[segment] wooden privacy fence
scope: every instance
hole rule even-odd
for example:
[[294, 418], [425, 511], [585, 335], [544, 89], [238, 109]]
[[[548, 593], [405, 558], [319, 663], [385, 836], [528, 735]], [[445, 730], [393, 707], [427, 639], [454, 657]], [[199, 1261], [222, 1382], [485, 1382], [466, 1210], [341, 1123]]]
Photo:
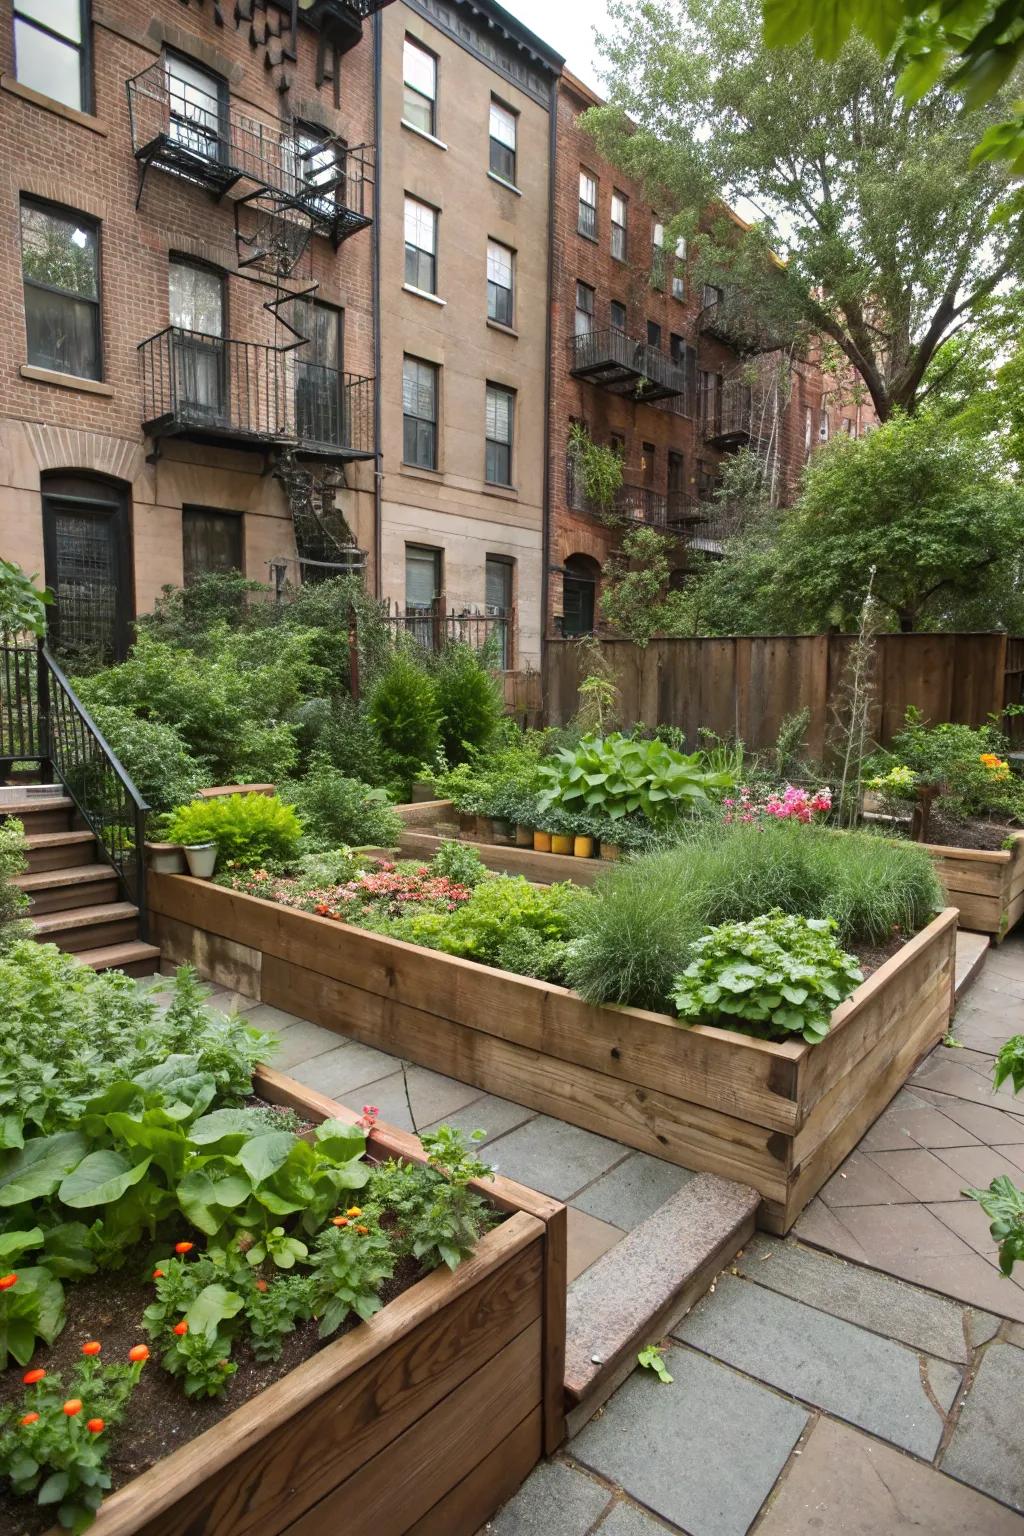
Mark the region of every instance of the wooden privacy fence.
[[[673, 724], [684, 731], [691, 748], [697, 744], [697, 729], [704, 726], [724, 736], [739, 736], [752, 750], [773, 746], [783, 719], [805, 708], [811, 710], [806, 749], [813, 757], [822, 757], [840, 705], [843, 676], [855, 637], [850, 635], [737, 637], [653, 640], [644, 650], [625, 640], [601, 638], [602, 653], [613, 663], [620, 690], [622, 723]], [[884, 634], [877, 638], [871, 730], [873, 738], [885, 746], [898, 731], [908, 706], [915, 705], [930, 722], [951, 721], [979, 726], [1008, 703], [1021, 702], [1024, 685], [1024, 640], [998, 633], [952, 634]], [[588, 667], [586, 657], [570, 640], [548, 642], [545, 696], [547, 723], [564, 724], [578, 708], [577, 688]]]

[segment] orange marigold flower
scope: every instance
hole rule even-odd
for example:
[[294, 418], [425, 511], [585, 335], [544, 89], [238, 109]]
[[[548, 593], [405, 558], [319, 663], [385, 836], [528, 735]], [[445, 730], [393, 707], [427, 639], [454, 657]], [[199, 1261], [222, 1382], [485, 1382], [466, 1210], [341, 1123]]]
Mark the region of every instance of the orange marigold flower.
[[152, 1278], [154, 1281], [160, 1278], [165, 1278], [165, 1272], [160, 1268], [155, 1268], [152, 1274]]
[[18, 1277], [16, 1273], [9, 1273], [0, 1277], [0, 1292], [5, 1291], [9, 1289], [16, 1284]]
[[86, 1422], [86, 1427], [89, 1432], [96, 1434], [102, 1432], [105, 1427], [105, 1422], [102, 1418], [94, 1417]]
[[183, 1320], [173, 1326], [173, 1333], [178, 1336], [181, 1337], [188, 1333], [188, 1325], [187, 1321]]
[[23, 1383], [27, 1385], [34, 1385], [43, 1379], [46, 1375], [46, 1371], [41, 1368], [34, 1368], [27, 1371], [23, 1377]]
[[363, 1215], [362, 1209], [356, 1206], [353, 1206], [346, 1211], [346, 1216], [350, 1218], [357, 1218]]
[[75, 1416], [81, 1412], [83, 1406], [81, 1399], [73, 1398], [66, 1401], [63, 1405], [63, 1411], [69, 1418]]
[[266, 1280], [259, 1277], [255, 1282], [255, 1288], [261, 1293], [266, 1293], [268, 1289], [268, 1284]]
[[369, 1229], [364, 1225], [357, 1225], [356, 1230], [358, 1234], [363, 1235], [368, 1235]]
[[83, 1344], [81, 1348], [81, 1353], [86, 1356], [96, 1356], [100, 1354], [102, 1346], [100, 1341], [94, 1340], [90, 1340]]
[[194, 1245], [191, 1241], [182, 1241], [175, 1244], [175, 1253], [179, 1255], [184, 1255], [193, 1249]]
[[346, 1227], [350, 1224], [348, 1218], [343, 1216], [337, 1216], [332, 1218], [332, 1224], [341, 1228]]
[[148, 1346], [142, 1344], [131, 1347], [128, 1353], [129, 1360], [136, 1363], [148, 1360], [150, 1353]]
[[38, 1412], [31, 1412], [24, 1415], [19, 1422], [21, 1426], [28, 1426], [38, 1421], [40, 1416]]

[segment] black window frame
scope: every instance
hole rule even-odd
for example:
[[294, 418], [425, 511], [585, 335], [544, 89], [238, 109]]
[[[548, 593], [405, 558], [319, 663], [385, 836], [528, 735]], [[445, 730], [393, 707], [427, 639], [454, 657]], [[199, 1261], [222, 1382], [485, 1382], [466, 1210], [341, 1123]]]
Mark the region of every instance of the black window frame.
[[77, 43], [36, 17], [18, 13], [18, 0], [12, 0], [11, 34], [14, 53], [14, 77], [27, 89], [38, 90], [20, 79], [17, 66], [17, 47], [16, 40], [18, 23], [39, 32], [76, 51], [79, 56], [79, 69], [81, 105], [77, 107], [45, 92], [39, 93], [71, 109], [91, 115], [94, 107], [91, 0], [78, 0], [80, 20], [81, 41]]
[[[403, 87], [402, 120], [415, 130], [436, 137], [437, 129], [439, 66], [439, 56], [419, 39], [406, 31], [403, 40]], [[428, 57], [433, 63], [433, 97], [426, 95], [406, 79], [405, 64], [405, 49], [408, 44]], [[429, 103], [430, 127], [425, 129], [406, 114], [407, 92], [411, 92], [419, 101]]]
[[[407, 352], [403, 357], [403, 463], [407, 466], [436, 472], [438, 468], [440, 365]], [[405, 366], [411, 362], [419, 367], [431, 370], [433, 381], [433, 417], [422, 416], [406, 409], [405, 392]], [[418, 456], [422, 442], [429, 442], [429, 462]], [[427, 435], [423, 430], [424, 423], [430, 431]], [[413, 449], [413, 457], [409, 452], [411, 445]], [[412, 435], [409, 424], [413, 424]]]
[[[592, 334], [596, 328], [594, 322], [596, 318], [596, 289], [591, 285], [577, 279], [575, 285], [574, 335], [578, 336]], [[587, 314], [591, 323], [586, 331], [581, 331], [576, 323], [576, 319], [581, 314]], [[589, 310], [581, 306], [579, 301], [581, 293], [590, 294], [590, 306]]]
[[646, 322], [647, 341], [647, 345], [661, 351], [663, 333], [661, 324], [648, 318]]
[[[433, 219], [433, 233], [434, 251], [429, 251], [423, 247], [412, 244], [405, 234], [404, 283], [422, 292], [437, 296], [437, 258], [439, 210], [424, 200], [405, 192], [403, 204], [403, 229], [405, 233], [405, 216], [407, 205], [413, 203], [429, 212]], [[410, 275], [410, 255], [415, 252], [416, 277], [419, 277], [419, 269], [425, 257], [429, 265], [430, 285], [417, 281], [413, 281]]]
[[[404, 546], [404, 599], [407, 613], [429, 614], [444, 590], [444, 550], [437, 546], [429, 546], [413, 542], [406, 542]], [[409, 554], [428, 557], [433, 570], [433, 592], [429, 603], [425, 604], [409, 600]], [[429, 563], [424, 559], [423, 564]]]
[[[201, 504], [188, 503], [182, 505], [182, 582], [187, 587], [204, 574], [237, 571], [245, 575], [245, 513], [239, 510], [214, 507]], [[225, 526], [230, 526], [237, 535], [238, 560], [234, 564], [226, 566], [208, 566], [201, 569], [190, 569], [186, 556], [189, 548], [188, 529], [190, 522], [200, 518], [217, 520]]]
[[[596, 243], [598, 239], [598, 215], [599, 179], [584, 166], [580, 166], [579, 173], [578, 215], [577, 232], [583, 237]], [[593, 190], [593, 202], [586, 201], [583, 194], [584, 179], [589, 182]]]
[[[613, 259], [625, 263], [628, 259], [628, 217], [629, 199], [617, 189], [613, 189], [610, 210], [610, 253]], [[615, 219], [615, 199], [621, 200], [623, 216], [621, 223]], [[617, 243], [621, 245], [621, 250], [616, 249]]]
[[[609, 328], [625, 335], [628, 328], [628, 309], [626, 303], [612, 298], [609, 302]], [[621, 324], [619, 323], [616, 311], [621, 317]]]
[[[89, 379], [101, 383], [105, 377], [104, 360], [102, 308], [103, 284], [102, 253], [102, 221], [65, 205], [21, 192], [18, 203], [19, 219], [19, 232], [26, 339], [26, 356], [28, 365], [64, 374], [68, 377]], [[27, 205], [52, 216], [68, 218], [80, 226], [91, 229], [95, 242], [96, 298], [51, 285], [27, 276], [24, 266], [24, 231], [21, 210]], [[87, 374], [68, 373], [66, 369], [54, 369], [47, 364], [34, 361], [30, 355], [29, 310], [26, 291], [28, 287], [93, 306], [96, 372]]]
[[[519, 113], [507, 103], [492, 93], [489, 104], [489, 173], [500, 180], [517, 189], [518, 141]], [[515, 144], [510, 147], [490, 133], [491, 113], [495, 107], [509, 116], [513, 120]], [[503, 168], [510, 163], [511, 171]]]
[[[168, 61], [177, 60], [194, 69], [216, 85], [216, 102], [217, 122], [215, 155], [203, 154], [184, 141], [174, 140], [176, 145], [187, 150], [195, 156], [196, 160], [212, 165], [224, 165], [228, 157], [230, 89], [227, 79], [202, 61], [177, 48], [164, 46], [161, 57], [165, 81], [170, 79], [167, 67]], [[169, 121], [190, 121], [181, 114], [176, 114], [170, 103], [170, 90], [168, 86], [168, 103]], [[199, 128], [193, 128], [192, 132], [212, 136], [212, 130], [205, 124]], [[214, 100], [214, 93], [209, 94]]]
[[[515, 310], [515, 269], [516, 253], [514, 249], [495, 239], [488, 237], [486, 253], [487, 269], [487, 318], [493, 322], [512, 328], [514, 324]], [[490, 273], [490, 253], [492, 245], [507, 253], [509, 260], [510, 282], [508, 288], [492, 279]], [[503, 307], [507, 308], [507, 313], [500, 313]], [[501, 295], [507, 295], [507, 299], [503, 300]]]
[[[512, 479], [515, 425], [516, 391], [508, 386], [488, 380], [485, 386], [485, 481], [488, 485], [510, 489], [514, 483]], [[508, 441], [489, 437], [487, 430], [487, 413], [489, 398], [492, 394], [505, 396], [508, 402]]]

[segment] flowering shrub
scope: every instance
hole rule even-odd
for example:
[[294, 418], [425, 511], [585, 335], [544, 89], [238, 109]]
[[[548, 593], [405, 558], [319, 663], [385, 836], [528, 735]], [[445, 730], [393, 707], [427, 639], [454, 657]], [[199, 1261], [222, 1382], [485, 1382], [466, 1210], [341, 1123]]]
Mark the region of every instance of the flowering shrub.
[[[887, 811], [906, 814], [907, 802], [923, 808], [932, 807], [948, 821], [961, 822], [977, 816], [1000, 816], [1013, 820], [1024, 820], [1024, 786], [1013, 775], [1006, 757], [1007, 740], [994, 725], [977, 728], [951, 723], [928, 726], [918, 711], [909, 709], [902, 730], [893, 739], [889, 750], [872, 758], [865, 781], [867, 787], [882, 795]], [[923, 837], [928, 825], [925, 815], [916, 835]]]
[[445, 875], [433, 874], [426, 865], [407, 873], [385, 861], [336, 886], [310, 885], [293, 876], [275, 876], [265, 870], [228, 872], [218, 882], [230, 888], [300, 910], [358, 924], [369, 913], [387, 919], [399, 917], [412, 910], [453, 911], [471, 896], [472, 890]]
[[791, 820], [807, 824], [812, 822], [816, 816], [830, 812], [832, 808], [831, 790], [826, 786], [811, 792], [787, 783], [783, 790], [769, 793], [762, 799], [756, 799], [748, 788], [742, 786], [736, 796], [723, 798], [724, 820], [728, 825], [736, 821], [746, 824], [769, 818], [779, 821]]

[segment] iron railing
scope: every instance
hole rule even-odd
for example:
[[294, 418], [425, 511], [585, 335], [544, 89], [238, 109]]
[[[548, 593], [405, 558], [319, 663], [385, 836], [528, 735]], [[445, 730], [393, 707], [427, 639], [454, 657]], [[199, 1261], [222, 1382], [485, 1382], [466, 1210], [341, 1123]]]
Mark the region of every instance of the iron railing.
[[698, 318], [698, 330], [702, 334], [711, 336], [743, 355], [777, 351], [790, 343], [783, 331], [782, 327], [767, 322], [752, 300], [735, 291], [730, 291], [704, 306]]
[[738, 378], [725, 379], [713, 396], [705, 391], [701, 393], [700, 410], [703, 434], [706, 440], [724, 445], [737, 446], [749, 441], [753, 432], [753, 394], [751, 385]]
[[643, 485], [624, 483], [617, 488], [611, 501], [607, 506], [602, 506], [587, 494], [573, 457], [567, 459], [567, 503], [573, 510], [585, 512], [598, 517], [603, 516], [658, 527], [665, 526], [667, 510], [667, 498], [665, 494]]
[[372, 222], [374, 148], [368, 144], [349, 146], [335, 134], [314, 138], [285, 123], [267, 123], [225, 98], [174, 78], [162, 59], [126, 82], [133, 155], [145, 166], [156, 164], [190, 181], [223, 193], [237, 186], [236, 195], [264, 201], [268, 193], [277, 209], [290, 208], [308, 215], [317, 230], [338, 242]]
[[655, 400], [669, 396], [684, 394], [686, 389], [685, 370], [659, 349], [644, 341], [632, 338], [622, 331], [611, 327], [568, 337], [569, 372], [616, 392], [633, 394], [637, 400]]
[[408, 635], [425, 650], [439, 653], [446, 644], [457, 643], [467, 644], [479, 651], [491, 647], [497, 665], [503, 670], [512, 670], [515, 627], [515, 609], [488, 609], [483, 612], [448, 612], [445, 599], [440, 597], [427, 604], [411, 605], [383, 614], [384, 620], [393, 635]]
[[123, 896], [139, 908], [140, 937], [145, 937], [145, 841], [148, 806], [44, 643], [38, 645], [0, 648], [0, 758], [41, 760], [61, 783], [115, 871]]
[[374, 456], [374, 380], [303, 359], [302, 347], [285, 349], [265, 343], [221, 338], [171, 325], [138, 346], [142, 379], [144, 429], [153, 435], [184, 433], [271, 443], [352, 458]]

